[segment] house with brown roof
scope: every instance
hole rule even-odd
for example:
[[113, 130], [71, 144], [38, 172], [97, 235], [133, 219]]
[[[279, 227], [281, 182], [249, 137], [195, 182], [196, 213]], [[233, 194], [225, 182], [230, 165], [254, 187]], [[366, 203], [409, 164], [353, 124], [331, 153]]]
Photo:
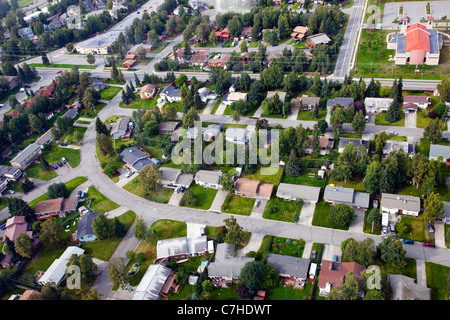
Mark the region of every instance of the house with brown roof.
[[61, 198], [45, 200], [38, 202], [35, 207], [35, 211], [36, 219], [39, 220], [56, 217], [56, 216], [63, 217], [72, 212], [75, 211], [78, 203], [78, 196], [73, 198], [66, 198], [68, 199]]
[[301, 97], [293, 98], [291, 101], [291, 108], [305, 110], [310, 110], [314, 109], [314, 107], [320, 103], [320, 98], [318, 97], [309, 97], [308, 95], [304, 95]]
[[220, 54], [216, 56], [213, 58], [209, 59], [208, 64], [209, 68], [213, 66], [217, 68], [223, 68], [225, 67], [227, 62], [231, 59], [231, 54], [229, 53], [220, 53]]
[[209, 59], [210, 55], [208, 50], [199, 50], [195, 52], [194, 52], [189, 60], [189, 65], [190, 67], [201, 66], [205, 66], [207, 63]]
[[431, 106], [431, 98], [427, 96], [421, 96], [409, 95], [405, 95], [403, 98], [403, 106], [410, 104], [413, 104], [417, 106], [418, 108], [425, 109]]
[[215, 31], [216, 36], [222, 40], [228, 40], [230, 37], [230, 33], [228, 29], [229, 28], [226, 28], [221, 31]]
[[303, 40], [308, 30], [308, 27], [306, 26], [296, 26], [292, 31], [290, 35], [290, 38], [296, 40]]
[[240, 39], [242, 40], [251, 37], [253, 27], [243, 27], [241, 31]]
[[273, 190], [274, 184], [261, 183], [260, 181], [243, 178], [237, 178], [234, 184], [234, 190], [236, 195], [247, 197], [262, 199], [270, 199]]
[[157, 88], [154, 84], [148, 83], [150, 84], [147, 84], [141, 88], [139, 93], [142, 100], [143, 99], [151, 99], [155, 98], [157, 92]]
[[13, 217], [8, 219], [5, 226], [5, 232], [3, 240], [3, 242], [8, 238], [9, 240], [14, 242], [18, 235], [22, 233], [27, 234], [31, 239], [32, 235], [32, 231], [27, 231], [27, 223], [25, 220], [25, 216], [15, 216]]
[[19, 77], [17, 76], [1, 76], [0, 79], [3, 80], [3, 79], [7, 82], [9, 86], [9, 90], [13, 90], [15, 88], [19, 85]]
[[[321, 136], [319, 137], [320, 149], [320, 155], [324, 155], [329, 154], [329, 150], [333, 147], [333, 140], [330, 140], [328, 136]], [[305, 151], [306, 154], [312, 154], [313, 150], [312, 142], [313, 138], [312, 134], [308, 137], [308, 144], [304, 151]]]
[[319, 295], [326, 297], [331, 291], [331, 290], [344, 284], [345, 278], [349, 272], [351, 272], [361, 281], [361, 272], [366, 269], [366, 267], [357, 263], [353, 262], [335, 262], [327, 260], [323, 260], [318, 283], [319, 291]]
[[41, 293], [39, 291], [31, 289], [27, 289], [21, 296], [19, 299], [20, 300], [40, 300]]

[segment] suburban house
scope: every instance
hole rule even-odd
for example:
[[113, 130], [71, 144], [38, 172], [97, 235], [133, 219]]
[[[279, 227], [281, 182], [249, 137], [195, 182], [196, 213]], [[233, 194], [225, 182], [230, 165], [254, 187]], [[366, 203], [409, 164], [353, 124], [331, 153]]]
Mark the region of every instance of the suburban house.
[[27, 231], [27, 223], [25, 220], [25, 216], [15, 216], [10, 218], [6, 221], [4, 237], [3, 238], [3, 242], [8, 238], [9, 240], [14, 242], [15, 240], [19, 234], [23, 233], [27, 235], [31, 238], [32, 236], [32, 231]]
[[222, 102], [222, 103], [226, 105], [230, 105], [234, 102], [240, 100], [247, 100], [247, 93], [237, 92], [230, 92], [223, 97]]
[[220, 125], [209, 124], [206, 128], [202, 128], [203, 140], [208, 142], [216, 140], [218, 138], [222, 131], [222, 126]]
[[313, 203], [317, 203], [319, 199], [321, 188], [303, 185], [298, 185], [283, 183], [279, 183], [277, 191], [276, 196], [283, 199], [288, 200], [294, 201], [299, 199]]
[[67, 263], [69, 262], [70, 258], [73, 254], [78, 255], [78, 256], [84, 254], [85, 250], [79, 247], [75, 246], [69, 246], [58, 259], [54, 260], [54, 261], [43, 275], [39, 278], [38, 283], [43, 286], [47, 283], [51, 283], [53, 282], [55, 286], [59, 286], [65, 278], [65, 272], [67, 268]]
[[35, 207], [35, 211], [36, 219], [39, 220], [56, 217], [56, 216], [63, 217], [72, 212], [76, 211], [78, 203], [78, 197], [74, 197], [72, 198], [66, 198], [68, 199], [61, 198], [45, 200], [38, 202]]
[[220, 53], [213, 58], [209, 59], [208, 64], [209, 67], [224, 68], [229, 60], [231, 59], [231, 54], [229, 53]]
[[158, 91], [155, 85], [150, 83], [145, 85], [140, 89], [139, 94], [142, 100], [143, 99], [151, 99], [155, 98], [157, 91]]
[[380, 98], [368, 97], [364, 99], [364, 104], [366, 109], [366, 113], [372, 113], [376, 114], [380, 113], [384, 111], [387, 112], [394, 99], [390, 98]]
[[171, 133], [177, 129], [180, 123], [175, 121], [164, 121], [159, 124], [158, 133], [160, 135], [164, 135], [170, 133]]
[[318, 97], [310, 97], [306, 95], [304, 95], [304, 96], [291, 99], [291, 108], [303, 110], [310, 110], [314, 109], [315, 106], [320, 104], [320, 98]]
[[253, 27], [243, 27], [241, 31], [240, 38], [241, 40], [250, 38], [251, 36]]
[[23, 27], [25, 28], [18, 29], [18, 33], [20, 38], [33, 38], [34, 36], [33, 29], [32, 31], [31, 27]]
[[69, 109], [65, 114], [60, 117], [63, 119], [64, 119], [68, 118], [73, 120], [78, 114], [78, 111], [75, 109]]
[[447, 167], [449, 167], [450, 165], [450, 146], [443, 145], [431, 144], [430, 147], [429, 155], [429, 159], [433, 159], [436, 160], [441, 156], [443, 157], [443, 161], [447, 161]]
[[361, 192], [355, 192], [353, 188], [348, 188], [328, 185], [325, 188], [324, 196], [323, 197], [324, 201], [334, 204], [345, 204], [351, 207], [362, 208], [367, 209], [369, 206], [370, 198], [370, 194]]
[[281, 55], [282, 54], [274, 53], [269, 53], [271, 54], [267, 55], [266, 61], [267, 59], [267, 66], [270, 67], [273, 59], [278, 59]]
[[380, 206], [381, 204], [381, 212], [383, 213], [403, 215], [410, 215], [416, 217], [418, 216], [421, 209], [420, 198], [412, 196], [404, 195], [391, 194], [387, 193], [382, 193], [381, 201]]
[[443, 43], [442, 34], [432, 28], [433, 17], [428, 17], [428, 22], [426, 26], [419, 23], [415, 23], [408, 27], [408, 18], [404, 17], [401, 22], [402, 24], [399, 33], [394, 33], [387, 42], [387, 48], [395, 51], [395, 64], [402, 65], [438, 65], [439, 63], [440, 50], [442, 49]]
[[171, 269], [161, 264], [157, 264], [149, 266], [139, 284], [135, 290], [132, 300], [158, 300], [161, 298], [160, 294], [169, 278], [172, 273], [173, 273]]
[[212, 100], [217, 98], [217, 94], [213, 93], [212, 92], [211, 94], [212, 90], [206, 87], [205, 87], [198, 89], [198, 92], [202, 102], [206, 103], [208, 100]]
[[215, 31], [216, 36], [222, 40], [228, 40], [230, 37], [230, 33], [228, 29], [229, 28], [226, 28], [221, 31]]
[[278, 95], [282, 103], [284, 103], [286, 99], [287, 94], [286, 92], [272, 91], [268, 91], [267, 94], [266, 99], [269, 99], [276, 95]]
[[294, 287], [303, 286], [305, 282], [308, 277], [308, 273], [310, 265], [310, 260], [292, 256], [284, 255], [269, 253], [266, 260], [266, 264], [272, 265], [281, 277], [285, 279], [285, 283], [290, 283], [286, 280], [290, 280]]
[[391, 291], [391, 300], [431, 300], [431, 289], [418, 283], [416, 283], [415, 279], [399, 274], [388, 274], [388, 279]]
[[111, 128], [111, 132], [110, 133], [113, 139], [119, 139], [126, 140], [130, 139], [131, 135], [131, 132], [132, 122], [130, 126], [130, 117], [126, 116], [125, 116], [118, 118]]
[[[324, 155], [329, 154], [329, 150], [333, 147], [334, 141], [328, 138], [330, 137], [327, 136], [319, 136], [320, 151], [320, 155]], [[305, 149], [304, 152], [307, 154], [312, 154], [313, 150], [312, 142], [313, 140], [313, 136], [311, 135], [309, 136], [308, 137], [308, 144]]]
[[39, 291], [32, 289], [27, 289], [20, 297], [18, 300], [40, 300], [41, 293]]
[[11, 91], [12, 90], [18, 86], [20, 82], [20, 78], [17, 76], [0, 76], [0, 79], [4, 79], [8, 82], [9, 86], [9, 90]]
[[199, 170], [195, 175], [194, 180], [196, 184], [207, 188], [219, 189], [221, 186], [220, 182], [221, 180], [222, 175], [222, 171], [218, 170], [213, 171], [203, 170]]
[[260, 199], [270, 199], [273, 190], [274, 184], [261, 183], [260, 181], [243, 178], [238, 178], [234, 183], [234, 190], [236, 195]]
[[317, 45], [321, 44], [322, 45], [328, 45], [331, 40], [327, 35], [323, 33], [320, 33], [315, 35], [309, 36], [306, 39], [306, 45], [314, 49]]
[[191, 45], [195, 45], [203, 41], [197, 36], [199, 35], [195, 35], [191, 38], [190, 39], [190, 43]]
[[236, 144], [241, 144], [241, 145], [249, 143], [251, 140], [254, 133], [255, 135], [255, 131], [250, 129], [238, 128], [228, 128], [225, 132], [225, 140]]
[[192, 182], [194, 178], [194, 174], [182, 173], [180, 169], [173, 168], [167, 167], [159, 168], [161, 183], [163, 187], [172, 188], [181, 187], [185, 187], [185, 188], [189, 187]]
[[417, 104], [411, 103], [407, 103], [403, 102], [402, 107], [402, 109], [405, 114], [408, 113], [412, 113], [417, 112], [419, 108]]
[[383, 156], [387, 156], [393, 152], [400, 151], [411, 156], [415, 154], [415, 146], [405, 141], [399, 141], [387, 140], [383, 148]]
[[344, 107], [344, 109], [348, 109], [354, 102], [354, 98], [342, 97], [336, 97], [333, 99], [328, 99], [327, 102], [327, 108], [332, 108], [335, 106], [339, 105]]
[[175, 50], [175, 55], [173, 51], [169, 53], [167, 57], [173, 59], [173, 60], [177, 59], [181, 67], [187, 63], [187, 60], [184, 54], [184, 49], [182, 48]]
[[357, 263], [353, 262], [335, 262], [327, 260], [323, 260], [318, 283], [319, 291], [319, 296], [328, 296], [332, 289], [340, 286], [344, 284], [345, 278], [348, 272], [352, 272], [360, 281], [361, 279], [361, 272], [366, 269], [366, 267]]
[[96, 240], [96, 236], [93, 230], [92, 225], [93, 220], [100, 214], [100, 212], [88, 211], [83, 214], [82, 215], [78, 222], [78, 227], [76, 233], [76, 238], [81, 242], [87, 242], [91, 241]]
[[131, 53], [130, 53], [125, 56], [125, 61], [123, 63], [123, 67], [126, 68], [130, 68], [134, 66], [137, 62], [138, 58], [137, 54]]
[[146, 166], [154, 164], [150, 159], [150, 155], [135, 147], [131, 147], [124, 149], [120, 154], [122, 160], [129, 168], [139, 172]]
[[431, 107], [431, 98], [427, 96], [419, 96], [409, 95], [405, 95], [403, 98], [403, 104], [414, 104], [418, 106], [419, 108], [424, 109], [429, 107], [430, 105]]
[[290, 38], [296, 40], [303, 40], [308, 30], [308, 27], [306, 26], [296, 26], [292, 31], [290, 35]]
[[6, 165], [0, 165], [0, 179], [6, 179], [9, 181], [17, 181], [17, 180], [22, 174], [21, 170], [18, 168], [11, 167]]
[[246, 263], [251, 262], [255, 260], [255, 258], [248, 257], [242, 256], [233, 256], [233, 253], [235, 253], [235, 245], [230, 243], [221, 243], [217, 245], [215, 256], [215, 260], [209, 264], [207, 268], [208, 272], [208, 278], [213, 278], [224, 279], [228, 281], [239, 278], [241, 270]]
[[445, 206], [444, 209], [444, 215], [441, 219], [442, 222], [447, 224], [450, 223], [450, 202], [443, 201]]
[[181, 101], [180, 92], [180, 90], [173, 85], [170, 85], [166, 87], [160, 92], [160, 97], [167, 101], [168, 102], [173, 103], [171, 102]]
[[157, 263], [170, 259], [189, 258], [187, 257], [199, 256], [214, 252], [213, 240], [208, 241], [206, 235], [202, 235], [195, 237], [181, 237], [169, 239], [158, 240], [156, 249], [157, 253], [157, 257], [155, 261]]
[[198, 50], [192, 54], [189, 60], [189, 65], [190, 67], [201, 66], [205, 66], [209, 60], [210, 54], [208, 50]]
[[16, 155], [10, 162], [11, 166], [17, 168], [21, 169], [23, 171], [33, 164], [41, 155], [42, 153], [41, 147], [37, 144], [35, 143], [31, 143], [23, 150]]
[[339, 139], [338, 152], [341, 153], [342, 153], [346, 146], [351, 142], [354, 144], [356, 149], [361, 145], [364, 145], [366, 150], [369, 151], [369, 144], [370, 144], [369, 140], [358, 139], [354, 138], [341, 138]]

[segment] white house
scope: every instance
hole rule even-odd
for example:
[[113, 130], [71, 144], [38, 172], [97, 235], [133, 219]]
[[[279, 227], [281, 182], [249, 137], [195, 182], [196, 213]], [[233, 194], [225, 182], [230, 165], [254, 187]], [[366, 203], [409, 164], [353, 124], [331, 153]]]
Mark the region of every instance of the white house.
[[220, 182], [222, 175], [222, 171], [218, 170], [217, 171], [199, 170], [195, 175], [194, 180], [196, 184], [204, 187], [209, 188], [217, 189], [221, 188]]
[[204, 87], [202, 89], [201, 87], [198, 91], [199, 94], [202, 102], [206, 103], [208, 100], [212, 100], [217, 98], [217, 94], [213, 93], [210, 88]]
[[369, 97], [365, 98], [364, 103], [366, 110], [367, 113], [372, 113], [377, 114], [388, 110], [389, 106], [392, 104], [393, 100], [392, 98], [382, 98]]
[[419, 214], [421, 206], [420, 203], [420, 198], [418, 197], [403, 195], [392, 194], [386, 193], [382, 193], [381, 203], [381, 207], [382, 213], [385, 212], [391, 214], [411, 215], [412, 216], [417, 217]]
[[235, 92], [230, 92], [223, 97], [222, 102], [222, 103], [226, 105], [230, 105], [234, 102], [239, 100], [243, 100], [246, 101], [247, 99], [247, 93]]

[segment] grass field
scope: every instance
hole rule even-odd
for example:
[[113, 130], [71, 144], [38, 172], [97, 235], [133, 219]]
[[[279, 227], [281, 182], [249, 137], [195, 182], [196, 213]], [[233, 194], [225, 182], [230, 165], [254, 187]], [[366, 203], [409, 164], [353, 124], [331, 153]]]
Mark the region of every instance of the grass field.
[[173, 190], [171, 189], [159, 187], [155, 190], [148, 194], [145, 193], [142, 187], [138, 176], [137, 176], [123, 187], [126, 191], [151, 201], [162, 203], [168, 203], [169, 200], [173, 193]]
[[301, 185], [305, 185], [310, 186], [319, 187], [323, 188], [325, 184], [325, 179], [320, 179], [315, 177], [311, 177], [308, 175], [313, 174], [317, 177], [317, 173], [318, 172], [314, 171], [304, 170], [300, 175], [296, 177], [292, 177], [288, 176], [285, 174], [282, 179], [283, 184], [284, 183]]
[[87, 201], [92, 200], [90, 203], [90, 208], [95, 211], [103, 212], [108, 212], [118, 208], [119, 206], [118, 204], [107, 198], [97, 190], [94, 186], [90, 186], [87, 193], [86, 199]]
[[[45, 66], [44, 64], [40, 63], [30, 63], [29, 66], [39, 67], [46, 68], [65, 68], [70, 69], [75, 65], [69, 64], [52, 64]], [[95, 65], [76, 65], [80, 70], [81, 69], [88, 69], [92, 70], [97, 68], [97, 66]]]
[[329, 186], [330, 184], [334, 184], [335, 186], [339, 186], [348, 188], [352, 188], [355, 189], [356, 192], [365, 192], [365, 190], [363, 184], [363, 179], [359, 177], [355, 177], [353, 180], [348, 182], [342, 181], [333, 180], [332, 178], [329, 178], [328, 182]]
[[[118, 237], [114, 235], [114, 236], [107, 238], [103, 240], [98, 240], [86, 243], [81, 246], [82, 248], [86, 250], [86, 254], [88, 254], [95, 258], [105, 261], [109, 260], [119, 244], [124, 237]], [[131, 226], [136, 218], [136, 214], [130, 210], [117, 217], [119, 221], [123, 224], [127, 232]]]
[[155, 106], [157, 105], [157, 100], [159, 99], [159, 95], [153, 99], [141, 99], [138, 93], [135, 93], [135, 99], [128, 104], [129, 105], [124, 105], [121, 101], [119, 105], [119, 106], [123, 108], [142, 109], [151, 109]]
[[400, 112], [401, 118], [399, 121], [391, 123], [392, 122], [388, 122], [385, 118], [386, 114], [387, 113], [383, 111], [382, 113], [376, 115], [375, 118], [375, 125], [386, 126], [397, 126], [404, 127], [405, 125], [405, 115], [402, 111]]
[[57, 172], [51, 168], [47, 171], [43, 171], [40, 163], [36, 162], [31, 166], [26, 169], [27, 177], [32, 178], [48, 181], [57, 176], [58, 176]]
[[243, 174], [242, 178], [250, 179], [253, 180], [257, 180], [263, 183], [273, 184], [273, 185], [277, 186], [279, 183], [281, 179], [283, 172], [283, 167], [260, 167], [256, 173], [252, 174]]
[[197, 185], [194, 183], [193, 185], [189, 187], [189, 189], [194, 195], [197, 201], [196, 205], [195, 206], [191, 206], [185, 205], [183, 206], [207, 210], [209, 209], [217, 193], [217, 189], [208, 189], [201, 186]]
[[[277, 197], [272, 197], [267, 203], [263, 214], [263, 218], [267, 219], [283, 221], [288, 222], [293, 222], [293, 215], [297, 212], [299, 216], [301, 211], [301, 207], [296, 202], [292, 201], [284, 200]], [[275, 212], [270, 213], [268, 209], [272, 207]]]
[[331, 206], [333, 206], [326, 202], [322, 201], [321, 201], [316, 204], [314, 215], [312, 222], [313, 227], [314, 226], [318, 226], [337, 229], [344, 230], [348, 230], [348, 226], [341, 226], [332, 221], [329, 216], [331, 207]]
[[120, 87], [112, 86], [108, 86], [108, 87], [100, 92], [101, 98], [103, 100], [111, 100], [124, 88]]
[[434, 234], [430, 234], [427, 228], [428, 221], [423, 218], [423, 215], [421, 215], [417, 218], [406, 216], [402, 217], [400, 221], [396, 223], [396, 227], [399, 237], [403, 239], [411, 239], [417, 241], [424, 242], [434, 242]]
[[250, 215], [254, 205], [255, 200], [254, 198], [250, 198], [242, 197], [233, 193], [229, 193], [226, 197], [222, 206], [222, 212], [234, 214], [245, 215]]
[[45, 160], [49, 163], [55, 163], [59, 161], [64, 157], [72, 168], [73, 168], [77, 167], [80, 163], [81, 161], [81, 157], [80, 150], [76, 149], [67, 148], [63, 147], [53, 146], [51, 150], [50, 151], [46, 151], [44, 152], [44, 156]]
[[450, 268], [445, 266], [429, 262], [425, 262], [427, 283], [427, 287], [431, 288], [431, 300], [448, 300], [450, 296], [447, 286], [447, 280], [450, 273]]
[[312, 121], [314, 121], [327, 118], [326, 117], [327, 111], [326, 109], [324, 110], [319, 110], [319, 114], [317, 118], [318, 119], [314, 119], [313, 114], [313, 110], [300, 110], [297, 116], [297, 120]]

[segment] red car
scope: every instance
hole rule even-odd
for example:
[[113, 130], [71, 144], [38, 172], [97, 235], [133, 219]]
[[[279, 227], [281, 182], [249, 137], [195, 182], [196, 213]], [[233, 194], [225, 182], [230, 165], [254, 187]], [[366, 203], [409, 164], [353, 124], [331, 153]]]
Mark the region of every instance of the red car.
[[61, 70], [56, 72], [57, 74], [61, 74], [63, 72]]
[[435, 243], [427, 242], [423, 242], [423, 246], [434, 248], [435, 247]]
[[117, 170], [113, 173], [117, 176], [120, 176], [120, 172]]
[[143, 9], [143, 12], [147, 12], [146, 8], [144, 11]]

